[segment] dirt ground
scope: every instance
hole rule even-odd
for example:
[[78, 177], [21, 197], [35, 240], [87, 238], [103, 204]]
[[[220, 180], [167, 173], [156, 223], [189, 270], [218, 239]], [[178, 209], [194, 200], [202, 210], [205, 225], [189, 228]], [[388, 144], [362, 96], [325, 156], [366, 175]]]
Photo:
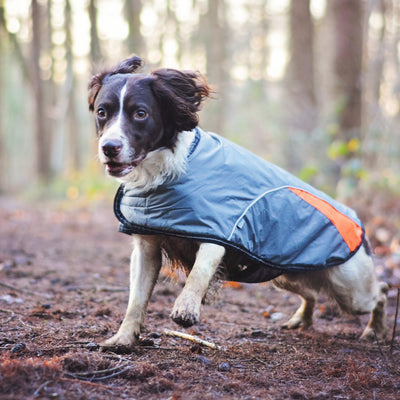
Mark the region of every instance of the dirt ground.
[[[400, 399], [400, 314], [397, 331], [393, 333], [398, 288], [393, 287], [389, 294], [388, 317], [389, 332], [386, 342], [364, 343], [358, 339], [369, 316], [358, 318], [342, 314], [321, 299], [316, 309], [314, 326], [307, 330], [283, 331], [280, 326], [300, 304], [296, 297], [276, 290], [269, 284], [245, 285], [226, 284], [215, 304], [203, 306], [201, 324], [186, 330], [175, 325], [168, 316], [182, 285], [182, 278], [170, 279], [164, 271], [152, 296], [141, 343], [131, 354], [117, 354], [101, 351], [97, 344], [117, 331], [127, 303], [130, 238], [118, 232], [111, 204], [71, 206], [65, 203], [36, 203], [0, 198], [0, 399], [310, 399]], [[394, 284], [400, 284], [400, 253], [397, 238], [400, 212], [397, 198], [391, 205], [385, 204], [387, 214], [371, 215], [371, 209], [364, 209], [374, 249], [378, 253], [377, 270], [382, 277]], [[217, 350], [181, 338], [165, 335], [165, 329], [186, 332], [220, 346]], [[384, 221], [392, 221], [389, 227]]]

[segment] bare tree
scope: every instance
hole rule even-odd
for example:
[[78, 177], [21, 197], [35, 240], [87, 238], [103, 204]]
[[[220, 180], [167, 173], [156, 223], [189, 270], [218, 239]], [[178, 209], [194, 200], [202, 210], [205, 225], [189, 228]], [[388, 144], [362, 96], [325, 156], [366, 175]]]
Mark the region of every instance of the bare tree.
[[227, 40], [228, 38], [227, 25], [225, 20], [226, 16], [226, 7], [225, 0], [208, 0], [208, 9], [202, 20], [204, 42], [206, 49], [206, 58], [207, 62], [206, 71], [208, 79], [212, 85], [216, 87], [218, 101], [214, 105], [214, 111], [208, 121], [208, 126], [217, 132], [223, 132], [224, 120], [227, 98], [227, 85], [229, 77], [229, 71], [226, 65]]
[[347, 182], [353, 181], [356, 176], [356, 170], [351, 165], [351, 161], [358, 157], [359, 144], [361, 140], [362, 118], [362, 66], [363, 44], [363, 0], [333, 0], [328, 3], [328, 12], [332, 12], [335, 40], [334, 51], [333, 80], [334, 84], [333, 92], [338, 130], [336, 140], [340, 142], [343, 149], [341, 156], [337, 160], [336, 167], [333, 173], [334, 182], [339, 182], [346, 170]]
[[134, 53], [139, 55], [142, 55], [145, 50], [145, 45], [140, 29], [141, 25], [140, 20], [140, 16], [142, 9], [142, 0], [125, 0], [124, 9], [129, 28], [129, 34], [126, 40], [126, 45], [129, 53]]
[[313, 19], [310, 10], [310, 0], [292, 0], [291, 3], [289, 19], [289, 48], [290, 60], [287, 68], [285, 85], [286, 89], [286, 106], [284, 118], [286, 122], [287, 138], [285, 145], [285, 157], [288, 168], [292, 170], [298, 170], [303, 166], [301, 154], [304, 154], [303, 148], [307, 147], [309, 140], [311, 131], [315, 128], [317, 121], [317, 116], [315, 92], [314, 57], [314, 32]]
[[32, 29], [32, 41], [31, 50], [32, 68], [33, 86], [35, 105], [35, 114], [34, 133], [36, 148], [36, 161], [37, 175], [40, 180], [48, 181], [50, 178], [50, 149], [48, 125], [45, 101], [45, 86], [42, 77], [40, 64], [43, 22], [44, 24], [43, 11], [42, 6], [38, 0], [32, 0], [31, 7]]
[[[4, 143], [5, 133], [3, 123], [4, 119], [3, 114], [3, 95], [4, 91], [3, 78], [3, 64], [5, 49], [4, 45], [6, 37], [5, 12], [3, 3], [0, 3], [0, 171], [4, 171], [5, 161]], [[0, 193], [1, 193], [6, 183], [0, 180]]]
[[334, 68], [335, 78], [335, 94], [336, 100], [340, 102], [338, 109], [338, 120], [341, 134], [344, 140], [350, 140], [353, 138], [360, 138], [362, 111], [361, 95], [362, 93], [362, 62], [363, 40], [363, 0], [332, 0], [330, 3], [333, 11], [335, 26], [334, 30], [336, 35]]
[[90, 60], [93, 66], [94, 65], [98, 64], [102, 57], [102, 53], [101, 48], [98, 32], [97, 19], [97, 0], [89, 0], [88, 9], [89, 16], [90, 22]]
[[290, 59], [287, 74], [287, 87], [289, 95], [291, 107], [289, 111], [291, 115], [290, 119], [292, 127], [299, 131], [309, 132], [315, 127], [316, 121], [316, 112], [314, 64], [314, 31], [313, 20], [310, 11], [310, 0], [292, 0], [290, 10], [290, 24], [289, 49]]
[[65, 94], [68, 98], [67, 107], [68, 136], [69, 140], [70, 166], [73, 170], [79, 170], [82, 166], [82, 158], [79, 144], [80, 128], [76, 108], [77, 104], [76, 87], [73, 66], [74, 61], [72, 47], [73, 49], [72, 22], [72, 12], [70, 0], [65, 0], [64, 16], [65, 16], [64, 28], [65, 32], [65, 42], [67, 66], [66, 73]]

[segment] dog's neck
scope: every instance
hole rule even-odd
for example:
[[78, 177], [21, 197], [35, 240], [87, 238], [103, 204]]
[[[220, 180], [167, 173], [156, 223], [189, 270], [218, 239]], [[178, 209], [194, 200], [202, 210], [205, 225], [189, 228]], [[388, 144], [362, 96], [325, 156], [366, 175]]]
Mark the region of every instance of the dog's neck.
[[187, 159], [195, 135], [194, 131], [185, 131], [178, 134], [176, 144], [172, 149], [166, 148], [157, 149], [147, 154], [146, 158], [129, 174], [119, 180], [123, 183], [128, 190], [134, 190], [140, 193], [144, 193], [157, 188], [157, 187], [178, 177], [185, 172]]

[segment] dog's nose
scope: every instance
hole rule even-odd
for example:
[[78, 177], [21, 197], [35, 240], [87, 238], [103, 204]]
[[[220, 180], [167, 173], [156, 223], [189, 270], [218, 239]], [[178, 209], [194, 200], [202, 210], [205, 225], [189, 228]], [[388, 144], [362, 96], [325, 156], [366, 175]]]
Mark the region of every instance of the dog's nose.
[[121, 141], [117, 139], [110, 139], [105, 142], [102, 146], [102, 150], [104, 154], [105, 155], [110, 158], [114, 158], [115, 157], [119, 154], [121, 150], [123, 145]]

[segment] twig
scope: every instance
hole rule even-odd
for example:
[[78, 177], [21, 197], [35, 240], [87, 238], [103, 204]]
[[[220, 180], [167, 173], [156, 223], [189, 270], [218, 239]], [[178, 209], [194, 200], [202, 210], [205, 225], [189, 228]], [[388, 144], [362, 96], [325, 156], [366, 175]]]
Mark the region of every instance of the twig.
[[269, 367], [269, 364], [266, 362], [257, 357], [255, 357], [254, 355], [253, 360], [259, 361], [258, 362], [263, 364], [268, 367]]
[[0, 312], [5, 313], [15, 314], [13, 313], [15, 312], [10, 310], [4, 309], [0, 309]]
[[25, 293], [32, 296], [37, 296], [44, 297], [48, 299], [52, 297], [52, 295], [35, 292], [30, 291], [25, 289], [19, 288], [6, 284], [0, 282], [0, 286], [8, 289], [11, 290], [23, 293]]
[[83, 378], [83, 380], [91, 381], [96, 382], [94, 381], [99, 381], [115, 377], [127, 371], [132, 368], [132, 366], [128, 366], [128, 367], [116, 372], [109, 375], [101, 376], [97, 377], [97, 376], [90, 378]]
[[400, 289], [399, 287], [397, 290], [396, 312], [395, 310], [395, 313], [394, 322], [392, 334], [390, 349], [390, 354], [394, 353], [393, 352], [395, 335], [396, 331], [397, 323], [398, 311], [399, 307]]
[[75, 373], [67, 372], [67, 376], [80, 380], [93, 382], [107, 379], [112, 378], [121, 374], [133, 367], [133, 365], [129, 361], [122, 364], [112, 368], [101, 370], [89, 372], [79, 372]]
[[116, 288], [110, 287], [100, 287], [96, 290], [103, 292], [117, 293], [118, 292], [129, 292], [129, 288], [125, 287], [119, 287], [121, 288], [115, 287]]
[[94, 371], [90, 372], [83, 372], [69, 373], [67, 374], [72, 375], [75, 377], [83, 377], [92, 376], [101, 375], [105, 373], [112, 373], [125, 367], [129, 365], [130, 363], [131, 362], [127, 362], [122, 365], [118, 365], [115, 367], [107, 369]]
[[142, 349], [151, 350], [169, 351], [172, 351], [176, 350], [176, 346], [175, 348], [173, 347], [154, 346], [141, 346]]
[[74, 383], [84, 384], [90, 386], [101, 389], [108, 390], [112, 393], [115, 389], [114, 387], [109, 386], [97, 383], [84, 380], [77, 379], [71, 378], [64, 378], [64, 377], [59, 379], [62, 381]]
[[36, 397], [40, 395], [41, 390], [47, 386], [47, 385], [53, 381], [50, 380], [48, 381], [47, 381], [42, 384], [37, 388], [33, 394], [33, 397]]
[[0, 309], [0, 313], [12, 314], [11, 315], [6, 321], [5, 317], [0, 317], [3, 318], [5, 319], [1, 321], [3, 326], [8, 323], [14, 319], [16, 315], [15, 314], [13, 311], [4, 309]]
[[191, 335], [184, 333], [176, 331], [166, 330], [164, 330], [164, 334], [168, 336], [172, 336], [177, 337], [195, 342], [195, 343], [209, 347], [213, 349], [222, 350], [222, 347], [217, 345], [213, 343]]

